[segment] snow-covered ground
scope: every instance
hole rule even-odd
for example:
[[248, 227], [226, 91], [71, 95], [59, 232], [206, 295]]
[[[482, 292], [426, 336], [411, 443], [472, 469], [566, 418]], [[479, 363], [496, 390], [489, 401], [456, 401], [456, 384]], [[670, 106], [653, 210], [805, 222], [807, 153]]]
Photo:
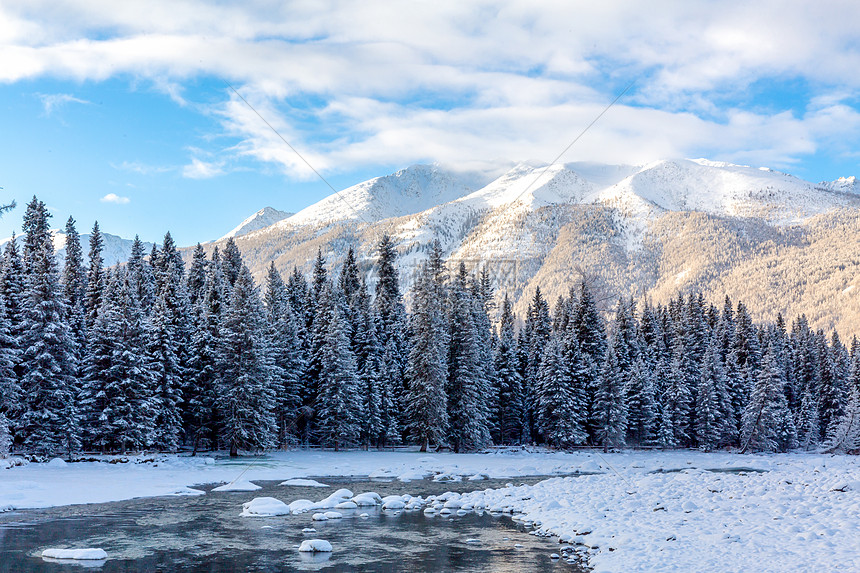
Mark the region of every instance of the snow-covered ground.
[[590, 564], [598, 571], [796, 571], [860, 571], [860, 457], [805, 454], [790, 455], [745, 455], [680, 451], [676, 452], [572, 453], [421, 454], [413, 452], [288, 452], [237, 461], [157, 455], [154, 462], [115, 464], [101, 462], [33, 464], [0, 471], [0, 508], [27, 508], [118, 500], [141, 496], [198, 494], [195, 484], [282, 480], [315, 476], [368, 476], [401, 479], [405, 493], [416, 488], [408, 480], [429, 477], [444, 480], [478, 479], [596, 472], [592, 475], [552, 478], [531, 486], [518, 486], [445, 496], [447, 505], [512, 513], [515, 519], [535, 523], [538, 533], [553, 534], [582, 546], [590, 555]]

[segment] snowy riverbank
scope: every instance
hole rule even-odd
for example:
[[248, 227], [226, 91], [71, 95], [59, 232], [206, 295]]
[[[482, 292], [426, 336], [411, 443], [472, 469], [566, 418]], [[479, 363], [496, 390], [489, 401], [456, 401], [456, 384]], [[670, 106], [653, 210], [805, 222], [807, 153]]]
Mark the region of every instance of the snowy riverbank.
[[591, 564], [599, 571], [723, 571], [860, 570], [860, 552], [855, 539], [860, 526], [860, 458], [848, 456], [794, 455], [747, 455], [683, 452], [634, 452], [602, 455], [587, 453], [422, 454], [413, 452], [289, 452], [239, 460], [158, 456], [145, 463], [109, 463], [103, 462], [32, 464], [0, 471], [0, 509], [11, 509], [102, 502], [156, 495], [200, 495], [195, 484], [263, 480], [282, 480], [315, 476], [365, 476], [408, 480], [434, 476], [440, 479], [514, 478], [526, 475], [560, 475], [599, 472], [594, 475], [552, 478], [532, 486], [519, 486], [464, 494], [463, 503], [517, 514], [517, 518], [540, 522], [539, 529], [590, 547]]

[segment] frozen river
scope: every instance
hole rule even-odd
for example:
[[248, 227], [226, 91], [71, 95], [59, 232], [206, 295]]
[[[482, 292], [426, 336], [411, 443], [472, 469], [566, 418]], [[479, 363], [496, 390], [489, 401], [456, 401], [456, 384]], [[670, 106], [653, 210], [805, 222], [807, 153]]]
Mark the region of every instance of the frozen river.
[[[82, 566], [93, 566], [102, 571], [307, 571], [512, 572], [579, 571], [574, 565], [549, 558], [552, 553], [560, 553], [558, 541], [529, 535], [528, 529], [505, 516], [474, 513], [430, 516], [420, 512], [394, 512], [371, 507], [343, 511], [344, 519], [316, 522], [311, 520], [311, 513], [267, 518], [240, 518], [242, 503], [257, 497], [270, 496], [288, 502], [302, 498], [319, 500], [340, 487], [347, 487], [356, 493], [371, 491], [384, 495], [408, 493], [422, 496], [503, 486], [507, 483], [535, 483], [539, 478], [452, 483], [437, 483], [425, 479], [407, 484], [387, 481], [321, 478], [330, 488], [282, 486], [275, 482], [256, 482], [264, 488], [253, 492], [212, 492], [212, 486], [201, 487], [207, 495], [145, 498], [117, 502], [0, 513], [0, 572], [82, 570]], [[49, 547], [104, 548], [110, 558], [103, 562], [81, 562], [75, 566], [42, 560], [41, 551]], [[296, 549], [303, 539], [318, 538], [330, 541], [335, 549], [329, 554], [301, 554]], [[315, 533], [303, 533], [303, 528], [316, 528]]]

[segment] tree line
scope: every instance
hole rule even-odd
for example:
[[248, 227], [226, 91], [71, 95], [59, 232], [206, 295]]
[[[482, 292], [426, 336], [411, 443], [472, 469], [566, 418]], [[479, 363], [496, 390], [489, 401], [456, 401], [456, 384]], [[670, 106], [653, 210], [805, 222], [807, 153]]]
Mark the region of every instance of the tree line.
[[522, 321], [517, 319], [507, 296], [496, 310], [488, 274], [470, 275], [463, 264], [449, 270], [437, 241], [415, 279], [408, 313], [399, 285], [394, 244], [383, 235], [374, 256], [377, 280], [371, 289], [351, 248], [336, 274], [319, 251], [309, 278], [295, 268], [285, 280], [271, 263], [263, 285], [256, 285], [233, 239], [208, 256], [199, 244], [187, 269], [169, 233], [147, 254], [136, 237], [127, 263], [105, 269], [98, 223], [93, 228], [86, 262], [73, 218], [66, 223], [66, 259], [58, 269], [46, 206], [35, 197], [26, 208], [21, 245], [13, 239], [6, 244], [0, 266], [0, 456], [10, 450], [40, 456], [93, 451], [110, 452], [221, 449], [259, 451], [283, 446], [372, 447], [413, 444], [473, 452], [493, 444], [541, 443], [560, 448], [582, 445], [782, 451], [804, 449], [854, 450], [860, 437], [860, 345], [855, 337], [847, 349], [836, 333], [813, 332], [802, 315], [788, 328], [780, 315], [770, 324], [754, 324], [742, 302], [713, 306], [695, 291], [661, 306], [621, 299], [612, 318], [600, 311], [585, 280], [550, 307], [538, 288]]

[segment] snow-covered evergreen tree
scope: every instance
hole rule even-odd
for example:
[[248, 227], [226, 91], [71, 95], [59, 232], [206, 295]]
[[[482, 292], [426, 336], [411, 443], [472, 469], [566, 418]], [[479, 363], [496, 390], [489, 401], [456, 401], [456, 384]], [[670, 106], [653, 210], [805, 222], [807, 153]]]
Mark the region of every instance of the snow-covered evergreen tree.
[[627, 434], [626, 443], [630, 445], [647, 445], [653, 440], [657, 416], [654, 400], [654, 373], [647, 364], [643, 356], [639, 356], [634, 361], [625, 387], [627, 410]]
[[362, 280], [358, 292], [355, 296], [356, 306], [356, 318], [354, 326], [354, 339], [358, 378], [358, 387], [357, 396], [360, 412], [358, 421], [361, 444], [367, 449], [372, 444], [380, 444], [397, 438], [399, 433], [395, 423], [394, 427], [388, 428], [392, 420], [396, 420], [393, 409], [394, 406], [389, 395], [383, 392], [384, 365], [383, 361], [384, 351], [377, 335], [379, 320], [372, 306], [366, 282]]
[[177, 341], [171, 320], [171, 306], [170, 297], [174, 294], [169, 285], [165, 285], [157, 297], [153, 313], [147, 348], [148, 356], [148, 369], [153, 377], [153, 389], [154, 421], [151, 442], [155, 448], [164, 451], [174, 451], [178, 449], [182, 428], [182, 373]]
[[480, 449], [490, 442], [487, 380], [484, 376], [478, 329], [475, 319], [474, 306], [477, 302], [468, 288], [465, 265], [461, 262], [459, 270], [449, 290], [448, 306], [450, 331], [449, 340], [447, 397], [449, 428], [449, 441], [455, 451]]
[[525, 409], [525, 419], [524, 424], [532, 440], [539, 438], [536, 409], [536, 386], [538, 382], [540, 367], [546, 346], [549, 341], [552, 329], [549, 307], [542, 294], [540, 288], [537, 287], [527, 310], [524, 331], [524, 340], [528, 342], [525, 351], [526, 362], [524, 375]]
[[48, 214], [44, 204], [34, 198], [27, 210], [25, 221], [33, 222], [25, 244], [30, 251], [25, 252], [29, 271], [23, 328], [22, 363], [25, 367], [21, 380], [25, 406], [20, 422], [24, 448], [32, 452], [44, 454], [65, 453], [69, 456], [80, 447], [80, 433], [77, 403], [79, 389], [75, 377], [75, 345], [65, 318], [67, 314], [60, 290], [51, 234], [47, 225]]
[[587, 390], [587, 402], [588, 422], [586, 427], [590, 443], [598, 443], [597, 428], [597, 413], [599, 406], [596, 401], [598, 381], [600, 376], [600, 368], [605, 362], [605, 356], [607, 345], [607, 336], [605, 324], [599, 313], [595, 299], [587, 283], [584, 279], [579, 282], [576, 299], [572, 304], [570, 320], [570, 327], [576, 332], [579, 348], [590, 367], [588, 375]]
[[225, 288], [228, 292], [232, 289], [240, 273], [244, 264], [241, 254], [233, 237], [229, 237], [225, 243], [222, 255], [222, 271], [224, 276]]
[[565, 447], [583, 443], [587, 437], [585, 426], [586, 417], [583, 388], [586, 359], [578, 349], [578, 342], [574, 339], [570, 340], [572, 346], [568, 346], [561, 333], [557, 330], [551, 336], [545, 348], [534, 389], [536, 428], [544, 440], [555, 447]]
[[11, 445], [11, 439], [14, 423], [23, 411], [23, 395], [20, 388], [18, 377], [14, 369], [19, 360], [19, 342], [11, 336], [10, 323], [7, 317], [5, 299], [0, 293], [0, 414], [5, 422]]
[[705, 354], [695, 400], [695, 429], [696, 442], [699, 448], [705, 451], [710, 451], [720, 446], [729, 434], [725, 428], [730, 406], [725, 375], [721, 363], [719, 346], [714, 336]]
[[621, 447], [625, 445], [627, 426], [627, 407], [625, 399], [625, 377], [617, 358], [613, 344], [606, 353], [606, 359], [599, 378], [595, 400], [596, 406], [595, 419], [597, 426], [597, 442], [603, 446], [605, 450], [612, 447]]
[[145, 259], [144, 245], [137, 235], [132, 244], [130, 255], [127, 263], [127, 267], [129, 272], [129, 279], [135, 291], [135, 294], [145, 314], [149, 314], [152, 308], [156, 292], [154, 277], [152, 270], [151, 263]]
[[300, 413], [301, 401], [301, 390], [299, 377], [304, 369], [304, 363], [297, 331], [297, 320], [290, 306], [286, 287], [280, 274], [272, 262], [267, 274], [264, 297], [267, 327], [266, 332], [271, 364], [271, 384], [275, 395], [276, 413], [280, 443], [286, 443], [288, 439], [294, 439], [297, 435], [296, 420]]
[[817, 334], [819, 362], [818, 391], [820, 422], [820, 428], [822, 432], [822, 440], [831, 441], [840, 425], [845, 412], [847, 393], [846, 383], [848, 378], [849, 368], [848, 354], [837, 333], [833, 333], [829, 347], [822, 331]]
[[496, 441], [501, 444], [520, 444], [526, 437], [524, 433], [524, 400], [522, 378], [517, 367], [517, 345], [512, 304], [506, 293], [502, 306], [499, 329], [499, 341], [494, 353], [495, 377], [495, 400], [498, 406], [495, 413]]
[[151, 400], [152, 382], [145, 351], [147, 334], [144, 318], [126, 269], [119, 269], [106, 275], [107, 286], [103, 293], [103, 304], [90, 330], [88, 350], [84, 366], [84, 404], [86, 408], [86, 438], [92, 446], [124, 452], [130, 449], [135, 450], [145, 447], [153, 430], [153, 404]]
[[83, 348], [85, 341], [84, 337], [85, 327], [85, 308], [87, 277], [83, 262], [83, 254], [79, 236], [75, 226], [75, 220], [69, 216], [65, 229], [66, 238], [65, 243], [65, 262], [61, 280], [63, 291], [63, 295], [67, 308], [69, 325], [79, 348]]
[[336, 450], [357, 442], [359, 437], [359, 427], [357, 415], [359, 381], [356, 368], [356, 360], [349, 339], [349, 318], [347, 306], [330, 282], [323, 291], [318, 313], [325, 313], [327, 328], [321, 349], [321, 368], [317, 401], [317, 434], [322, 445], [332, 447]]
[[825, 447], [825, 451], [830, 452], [855, 452], [860, 450], [860, 390], [856, 386], [852, 386], [850, 396], [842, 418], [835, 430], [830, 437]]
[[779, 347], [771, 340], [761, 361], [761, 368], [758, 372], [756, 382], [743, 415], [741, 433], [743, 444], [743, 451], [785, 451], [797, 446], [796, 429], [788, 407], [784, 392], [785, 377]]
[[271, 387], [269, 354], [264, 335], [264, 314], [257, 288], [254, 283], [249, 270], [243, 265], [231, 290], [229, 304], [225, 312], [220, 343], [220, 383], [218, 403], [221, 411], [223, 439], [230, 447], [230, 456], [237, 456], [240, 449], [257, 451], [273, 447], [277, 433], [277, 426], [274, 414], [275, 398]]
[[192, 257], [192, 262], [186, 277], [186, 289], [189, 299], [189, 304], [192, 309], [196, 307], [199, 300], [205, 296], [205, 285], [207, 272], [207, 268], [209, 263], [202, 245], [198, 243], [195, 248]]
[[4, 413], [0, 412], [0, 459], [6, 459], [11, 452], [12, 444], [12, 434], [9, 420]]
[[218, 448], [218, 432], [221, 425], [217, 403], [220, 380], [220, 356], [223, 315], [228, 302], [225, 298], [220, 252], [216, 246], [206, 272], [203, 298], [198, 298], [194, 313], [195, 323], [190, 342], [190, 349], [188, 367], [188, 383], [186, 387], [186, 434], [192, 442], [194, 454], [203, 445], [207, 445], [212, 449]]
[[98, 222], [95, 222], [91, 233], [89, 244], [89, 265], [87, 273], [87, 288], [85, 298], [85, 325], [88, 330], [95, 321], [102, 304], [102, 295], [105, 287], [103, 273], [103, 259], [102, 255], [103, 245], [103, 239], [100, 232]]
[[448, 423], [445, 387], [447, 376], [447, 326], [444, 317], [444, 294], [440, 280], [445, 271], [439, 253], [426, 262], [420, 272], [413, 290], [413, 308], [410, 317], [411, 346], [407, 370], [407, 383], [404, 405], [409, 414], [407, 418], [410, 433], [421, 445], [421, 450], [425, 452], [431, 442], [441, 444], [446, 436]]
[[[388, 396], [387, 400], [393, 403], [401, 402], [406, 390], [405, 377], [408, 354], [407, 318], [398, 278], [396, 264], [396, 249], [389, 235], [383, 235], [377, 245], [377, 254], [376, 265], [378, 277], [373, 304], [379, 319], [378, 338], [384, 347], [383, 358], [383, 376], [380, 382], [383, 395]], [[394, 422], [402, 431], [408, 415], [404, 410], [399, 410], [399, 416], [392, 412], [386, 415], [393, 421], [384, 425], [391, 427]]]

